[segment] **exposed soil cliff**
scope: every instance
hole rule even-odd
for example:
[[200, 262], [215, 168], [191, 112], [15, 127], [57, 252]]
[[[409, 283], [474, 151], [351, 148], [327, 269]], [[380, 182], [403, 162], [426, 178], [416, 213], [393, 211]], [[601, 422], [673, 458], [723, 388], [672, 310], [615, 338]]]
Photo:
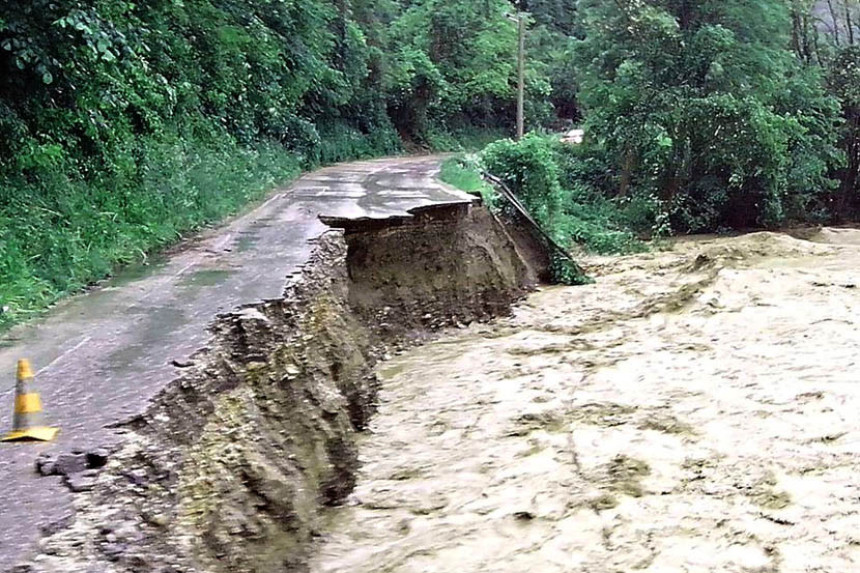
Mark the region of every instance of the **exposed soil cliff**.
[[192, 357], [181, 376], [138, 418], [121, 430], [127, 433], [125, 444], [77, 497], [75, 521], [56, 524], [56, 531], [41, 542], [40, 553], [21, 571], [214, 571], [246, 572], [304, 571], [310, 542], [319, 533], [321, 515], [327, 505], [338, 505], [353, 490], [358, 464], [356, 437], [374, 412], [378, 384], [373, 368], [380, 354], [421, 339], [435, 328], [504, 315], [527, 288], [529, 274], [508, 234], [486, 210], [476, 205], [419, 210], [414, 218], [341, 224], [345, 233], [332, 232], [319, 239], [313, 257], [300, 273], [290, 278], [283, 298], [251, 305], [219, 318], [212, 327], [212, 343]]

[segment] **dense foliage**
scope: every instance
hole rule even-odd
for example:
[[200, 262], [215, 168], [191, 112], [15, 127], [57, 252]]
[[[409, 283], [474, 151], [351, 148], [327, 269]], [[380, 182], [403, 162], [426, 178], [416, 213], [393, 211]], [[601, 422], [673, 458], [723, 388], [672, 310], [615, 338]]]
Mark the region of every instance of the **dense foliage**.
[[[586, 143], [572, 148], [542, 136], [493, 144], [481, 155], [481, 164], [507, 179], [559, 240], [579, 242], [598, 252], [623, 252], [641, 248], [636, 237], [852, 218], [860, 212], [860, 2], [853, 0], [369, 0], [35, 0], [0, 0], [0, 309], [0, 326], [108, 274], [112, 268], [229, 214], [302, 169], [322, 163], [422, 148], [453, 149], [467, 136], [508, 135], [515, 119], [517, 28], [511, 17], [518, 10], [528, 11], [526, 110], [529, 131], [544, 131], [582, 121]], [[470, 168], [449, 165], [446, 174], [479, 186]]]
[[856, 218], [860, 210], [860, 5], [857, 0], [615, 0], [580, 0], [576, 2], [543, 2], [532, 11], [543, 19], [563, 6], [572, 10], [572, 24], [564, 30], [569, 44], [559, 44], [547, 60], [554, 103], [570, 96], [583, 120], [585, 144], [570, 149], [537, 138], [494, 144], [483, 153], [484, 166], [504, 176], [557, 235], [599, 252], [616, 252], [639, 248], [631, 235], [657, 237], [673, 232], [703, 232], [777, 226], [800, 222], [822, 223]]
[[[508, 18], [514, 7], [506, 0], [469, 0], [453, 3], [436, 0], [159, 0], [132, 2], [125, 0], [0, 0], [0, 231], [0, 309], [0, 325], [106, 275], [114, 264], [141, 258], [144, 253], [238, 209], [267, 188], [314, 164], [398, 152], [406, 144], [449, 149], [475, 130], [509, 130], [515, 113], [516, 27]], [[528, 71], [531, 110], [542, 110], [539, 119], [549, 121], [556, 115], [545, 101], [550, 83], [542, 62], [534, 60]]]
[[720, 226], [745, 227], [782, 224], [789, 217], [803, 217], [826, 207], [832, 185], [830, 175], [841, 159], [837, 149], [838, 101], [826, 93], [819, 70], [804, 64], [790, 49], [790, 19], [782, 0], [739, 1], [729, 0], [646, 1], [630, 0], [609, 3], [598, 0], [583, 0], [580, 4], [585, 35], [575, 50], [580, 72], [580, 100], [588, 111], [586, 125], [593, 143], [604, 155], [617, 175], [617, 195], [623, 197], [634, 192], [652, 194], [664, 202], [677, 229], [685, 231], [712, 230]]

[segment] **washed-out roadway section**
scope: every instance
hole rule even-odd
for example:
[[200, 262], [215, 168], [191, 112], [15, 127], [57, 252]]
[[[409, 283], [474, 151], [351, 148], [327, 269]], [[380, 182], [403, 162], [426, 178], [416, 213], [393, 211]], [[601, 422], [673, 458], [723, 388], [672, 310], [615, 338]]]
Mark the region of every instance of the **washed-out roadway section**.
[[215, 316], [246, 304], [280, 298], [287, 276], [305, 262], [312, 248], [309, 241], [327, 229], [317, 217], [376, 219], [409, 216], [407, 211], [424, 206], [472, 202], [472, 198], [435, 181], [438, 160], [410, 158], [363, 162], [330, 167], [305, 176], [234, 222], [181, 245], [173, 254], [140, 267], [129, 269], [101, 288], [62, 303], [45, 317], [15, 328], [0, 339], [0, 397], [0, 430], [11, 426], [15, 365], [18, 358], [30, 358], [37, 372], [37, 384], [49, 421], [62, 429], [58, 441], [48, 444], [8, 444], [0, 447], [0, 571], [18, 563], [38, 537], [41, 528], [61, 519], [71, 511], [70, 493], [58, 478], [39, 478], [33, 468], [38, 453], [57, 453], [117, 445], [123, 430], [110, 428], [141, 413], [153, 397], [176, 377], [177, 369], [190, 360], [194, 352], [208, 343], [207, 327]]

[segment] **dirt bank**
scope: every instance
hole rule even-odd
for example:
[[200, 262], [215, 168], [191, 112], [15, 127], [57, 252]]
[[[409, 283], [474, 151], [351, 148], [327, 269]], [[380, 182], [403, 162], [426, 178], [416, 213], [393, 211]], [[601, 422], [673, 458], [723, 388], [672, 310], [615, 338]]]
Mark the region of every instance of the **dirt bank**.
[[614, 573], [619, 571], [758, 572], [855, 571], [860, 563], [858, 467], [860, 344], [860, 232], [824, 230], [804, 241], [771, 233], [677, 245], [673, 251], [587, 261], [598, 282], [588, 287], [546, 289], [519, 305], [514, 318], [473, 327], [381, 364], [380, 407], [359, 447], [363, 464], [356, 489], [344, 507], [334, 509], [311, 568], [312, 572], [551, 572]]
[[17, 571], [262, 572], [305, 570], [310, 540], [319, 534], [324, 507], [339, 505], [354, 488], [359, 463], [356, 439], [374, 412], [379, 384], [373, 367], [380, 355], [422, 339], [441, 326], [467, 324], [509, 312], [528, 284], [527, 270], [505, 230], [480, 206], [423, 208], [414, 218], [362, 222], [321, 237], [310, 262], [290, 282], [283, 297], [237, 310], [216, 320], [210, 345], [182, 366], [185, 374], [160, 395], [148, 412], [125, 427], [125, 446], [111, 454], [104, 470], [76, 476], [75, 515], [59, 517], [34, 558]]

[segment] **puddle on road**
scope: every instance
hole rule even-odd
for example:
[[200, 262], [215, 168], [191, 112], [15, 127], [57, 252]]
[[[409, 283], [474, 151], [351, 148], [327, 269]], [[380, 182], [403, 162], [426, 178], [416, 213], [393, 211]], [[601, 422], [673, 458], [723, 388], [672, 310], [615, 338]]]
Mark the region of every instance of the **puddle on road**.
[[189, 288], [197, 288], [215, 286], [223, 283], [238, 271], [226, 269], [204, 269], [183, 276], [180, 285]]
[[[168, 339], [178, 330], [188, 323], [188, 319], [184, 310], [179, 307], [164, 306], [164, 307], [140, 309], [138, 315], [130, 318], [136, 322], [135, 330], [138, 337], [134, 344], [124, 346], [110, 353], [107, 357], [107, 362], [113, 370], [121, 372], [127, 371], [133, 367], [139, 366], [143, 369], [151, 368], [153, 359], [149, 354], [156, 342]], [[141, 359], [149, 358], [145, 363], [140, 364]], [[162, 357], [160, 361], [167, 362], [167, 359]]]
[[113, 277], [108, 282], [104, 288], [120, 288], [132, 283], [149, 277], [157, 273], [166, 266], [169, 261], [168, 256], [156, 256], [149, 259], [145, 262], [132, 263], [124, 267]]
[[767, 233], [703, 243], [682, 243], [671, 252], [589, 260], [600, 280], [589, 287], [548, 289], [529, 298], [510, 320], [477, 326], [389, 361], [379, 368], [384, 384], [379, 412], [361, 445], [363, 465], [358, 485], [345, 507], [332, 510], [311, 571], [363, 573], [518, 571], [605, 573], [621, 571], [853, 571], [860, 565], [860, 488], [856, 479], [860, 449], [860, 358], [860, 291], [838, 286], [860, 282], [860, 233], [827, 233], [827, 246]]
[[250, 251], [260, 240], [258, 233], [254, 232], [250, 232], [246, 233], [240, 233], [240, 237], [236, 242], [235, 250], [239, 253]]

